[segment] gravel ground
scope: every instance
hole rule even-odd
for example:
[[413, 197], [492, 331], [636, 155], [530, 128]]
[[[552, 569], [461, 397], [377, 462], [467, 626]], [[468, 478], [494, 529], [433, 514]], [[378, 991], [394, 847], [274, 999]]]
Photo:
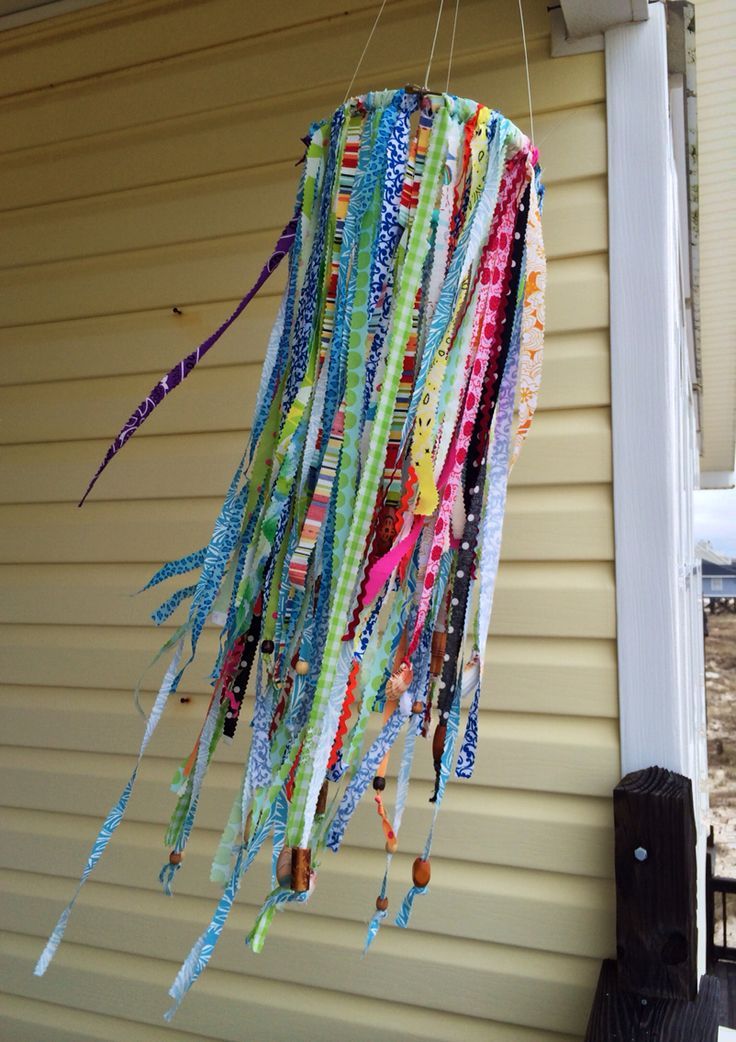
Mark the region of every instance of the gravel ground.
[[711, 821], [713, 825], [716, 844], [716, 871], [720, 875], [736, 878], [736, 614], [725, 613], [713, 616], [708, 613], [709, 636], [705, 640], [705, 673], [708, 720], [708, 750]]

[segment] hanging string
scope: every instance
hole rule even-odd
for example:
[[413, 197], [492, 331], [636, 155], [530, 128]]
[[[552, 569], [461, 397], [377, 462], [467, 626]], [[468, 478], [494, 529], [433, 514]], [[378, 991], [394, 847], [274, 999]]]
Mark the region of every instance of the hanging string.
[[528, 55], [527, 44], [523, 11], [522, 0], [518, 0], [518, 4], [521, 28], [525, 65], [528, 101], [530, 125], [530, 136], [533, 143], [535, 141], [532, 103], [532, 99]]
[[351, 91], [359, 72], [371, 41], [376, 30], [386, 4], [387, 0], [383, 0], [381, 4], [370, 32], [361, 54], [343, 100], [344, 105], [351, 95]]
[[449, 93], [451, 72], [454, 50], [458, 17], [460, 0], [456, 0], [455, 7], [451, 40], [450, 50], [448, 64], [446, 87], [446, 93]]
[[429, 88], [429, 79], [431, 67], [434, 56], [437, 39], [443, 10], [444, 0], [440, 0], [438, 13], [428, 63], [424, 79], [424, 87]]

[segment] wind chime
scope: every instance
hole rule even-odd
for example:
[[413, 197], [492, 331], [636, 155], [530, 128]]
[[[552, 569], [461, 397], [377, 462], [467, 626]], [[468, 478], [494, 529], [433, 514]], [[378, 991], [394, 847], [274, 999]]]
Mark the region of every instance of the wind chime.
[[[365, 943], [367, 949], [388, 914], [388, 878], [399, 840], [414, 758], [430, 755], [421, 739], [431, 736], [433, 816], [394, 922], [406, 928], [415, 899], [428, 891], [433, 830], [449, 777], [470, 778], [474, 768], [483, 663], [498, 563], [509, 470], [531, 425], [540, 379], [546, 273], [539, 212], [543, 193], [535, 148], [507, 118], [473, 101], [410, 87], [353, 97], [309, 129], [294, 213], [254, 286], [220, 329], [162, 379], [125, 424], [88, 487], [167, 394], [176, 387], [238, 316], [284, 257], [289, 257], [286, 286], [267, 348], [249, 443], [237, 467], [207, 546], [158, 570], [145, 588], [196, 571], [197, 579], [172, 594], [152, 616], [161, 625], [186, 601], [189, 615], [162, 648], [173, 655], [148, 719], [135, 769], [94, 843], [75, 894], [60, 918], [34, 972], [43, 975], [62, 938], [74, 901], [124, 814], [144, 752], [171, 694], [177, 690], [208, 619], [220, 626], [220, 648], [212, 673], [212, 694], [196, 743], [172, 779], [176, 800], [165, 839], [171, 850], [159, 876], [167, 894], [183, 862], [207, 770], [219, 743], [251, 736], [243, 772], [211, 870], [224, 889], [210, 924], [191, 950], [170, 990], [175, 1008], [208, 963], [247, 869], [267, 841], [271, 848], [272, 885], [246, 941], [260, 952], [277, 908], [309, 900], [324, 850], [338, 851], [359, 799], [371, 791], [387, 857]], [[400, 746], [393, 810], [386, 806], [386, 774], [393, 747]], [[461, 703], [469, 702], [461, 737]]]

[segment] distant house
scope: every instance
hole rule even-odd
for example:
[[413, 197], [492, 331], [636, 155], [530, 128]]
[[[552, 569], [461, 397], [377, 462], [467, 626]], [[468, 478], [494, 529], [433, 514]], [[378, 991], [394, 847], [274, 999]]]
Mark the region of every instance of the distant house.
[[702, 591], [704, 597], [713, 598], [719, 598], [736, 597], [736, 565], [732, 564], [727, 565], [719, 564], [704, 560], [702, 566]]

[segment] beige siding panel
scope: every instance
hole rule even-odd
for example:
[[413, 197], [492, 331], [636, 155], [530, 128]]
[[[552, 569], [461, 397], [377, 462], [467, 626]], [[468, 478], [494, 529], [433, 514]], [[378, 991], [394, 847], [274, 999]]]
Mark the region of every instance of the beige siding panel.
[[697, 63], [696, 92], [697, 118], [698, 226], [699, 252], [700, 372], [701, 471], [731, 472], [734, 468], [734, 445], [736, 441], [736, 357], [732, 347], [724, 348], [722, 313], [724, 299], [729, 299], [736, 263], [736, 225], [732, 208], [724, 206], [724, 199], [731, 197], [733, 182], [732, 172], [736, 150], [736, 133], [732, 116], [736, 102], [736, 85], [733, 72], [736, 65], [736, 21], [733, 4], [726, 0], [698, 0], [695, 11]]
[[[433, 860], [432, 888], [425, 901], [417, 901], [412, 918], [412, 940], [405, 943], [407, 957], [428, 946], [417, 934], [437, 934], [438, 913], [452, 918], [452, 937], [600, 959], [607, 949], [603, 940], [613, 912], [613, 881], [525, 869], [483, 865], [440, 856]], [[9, 843], [0, 855], [0, 867], [42, 873], [48, 871], [38, 839], [55, 846], [54, 875], [66, 877], [68, 887], [78, 873], [78, 845], [88, 845], [96, 832], [96, 820], [77, 816], [3, 809], [0, 818]], [[383, 876], [385, 853], [345, 844], [337, 857], [327, 853], [320, 867], [320, 891], [299, 913], [310, 919], [342, 919], [355, 923], [361, 931], [375, 906], [376, 880]], [[116, 835], [118, 849], [115, 856], [100, 862], [95, 881], [129, 886], [133, 873], [138, 887], [159, 895], [158, 873], [167, 853], [161, 842], [161, 827], [126, 820]], [[214, 846], [221, 832], [198, 831], [188, 844], [186, 870], [177, 875], [176, 893], [217, 901], [217, 888], [207, 882]], [[270, 859], [262, 857], [253, 862], [251, 879], [238, 902], [250, 906], [251, 920], [263, 896], [270, 888]], [[397, 906], [410, 883], [415, 851], [395, 855], [390, 894]], [[282, 971], [298, 980], [299, 966]], [[408, 935], [398, 931], [387, 931], [400, 938]], [[278, 935], [289, 937], [288, 925]], [[360, 944], [354, 955], [360, 957]]]
[[[3, 1026], [5, 1042], [28, 1042], [30, 1037], [35, 1042], [130, 1042], [130, 1025], [129, 1021], [68, 1008], [36, 998], [24, 998], [0, 993], [0, 1021]], [[197, 1042], [201, 1038], [188, 1032], [182, 1032], [167, 1026], [163, 1028], [150, 1025], [146, 1028], [146, 1042]]]
[[[120, 255], [108, 255], [75, 261], [53, 262], [41, 267], [4, 269], [0, 274], [0, 303], [5, 326], [22, 325], [29, 314], [36, 323], [64, 321], [92, 313], [102, 315], [115, 314], [140, 307], [170, 309], [176, 303], [242, 295], [254, 282], [278, 237], [281, 225], [278, 230], [237, 235], [224, 239], [152, 248]], [[550, 262], [549, 282], [565, 284], [575, 270], [569, 266], [573, 261]], [[286, 270], [283, 266], [271, 277], [261, 293], [266, 296], [281, 295]]]
[[[575, 1037], [455, 1014], [445, 1014], [373, 1000], [347, 998], [338, 992], [320, 988], [285, 985], [278, 981], [247, 981], [249, 1023], [266, 1023], [271, 1042], [291, 1042], [299, 1036], [337, 1042], [370, 1042], [381, 1036], [395, 1042], [411, 1042], [418, 1036], [430, 1042], [443, 1042], [460, 1037], [472, 1042], [574, 1042]], [[163, 1005], [161, 1000], [172, 980], [179, 963], [152, 960], [70, 944], [60, 955], [55, 977], [38, 984], [30, 974], [37, 955], [38, 938], [6, 933], [0, 940], [0, 966], [12, 992], [22, 995], [42, 993], [50, 1001], [78, 1006], [95, 1012], [103, 1009], [125, 1018], [135, 1009], [138, 1022], [159, 1024]], [[209, 1039], [214, 1025], [224, 1042], [242, 1042], [244, 974], [210, 969], [178, 1019], [180, 1025]], [[528, 987], [514, 996], [517, 1008], [536, 1008], [535, 983], [530, 977]], [[501, 966], [499, 991], [503, 994], [510, 975]], [[576, 997], [579, 1001], [584, 991], [581, 987]], [[244, 958], [240, 941], [240, 959]]]
[[[527, 714], [494, 710], [481, 713], [478, 763], [472, 779], [465, 787], [487, 786], [605, 797], [617, 780], [618, 744], [615, 721], [604, 718]], [[179, 720], [187, 726], [177, 727], [170, 714], [166, 737], [157, 738], [151, 746], [153, 756], [164, 754], [173, 760], [167, 778], [173, 776], [175, 766], [189, 751], [196, 739], [199, 719], [203, 714], [204, 704], [188, 704], [185, 711], [176, 708]], [[120, 725], [114, 714], [102, 711], [96, 716], [97, 730], [84, 747], [105, 750], [112, 747], [115, 752], [129, 744], [131, 757], [140, 741], [141, 723], [128, 704], [129, 718]], [[427, 783], [433, 779], [432, 759], [427, 751], [417, 757], [416, 777]], [[239, 743], [219, 749], [218, 760], [228, 763], [242, 762], [244, 752]], [[47, 728], [55, 721], [64, 720], [65, 713], [53, 708]], [[105, 726], [112, 718], [117, 730], [105, 736]], [[52, 734], [47, 740], [54, 746], [66, 740]], [[371, 721], [367, 734], [377, 735], [378, 725]], [[85, 736], [91, 728], [80, 726], [80, 733]], [[25, 700], [26, 705], [33, 705], [33, 695]], [[70, 743], [78, 749], [80, 739]], [[132, 732], [131, 738], [127, 743], [124, 737]], [[238, 787], [234, 781], [231, 792]], [[123, 735], [118, 739], [118, 727]]]
[[[161, 897], [157, 882], [172, 771], [196, 738], [209, 688], [204, 677], [218, 641], [214, 627], [203, 632], [200, 656], [152, 743], [129, 814], [85, 893], [56, 961], [43, 981], [30, 973], [45, 936], [74, 884], [90, 841], [132, 766], [143, 727], [130, 693], [142, 673], [142, 702], [149, 707], [164, 665], [144, 672], [167, 633], [146, 625], [147, 612], [167, 594], [129, 597], [161, 562], [204, 543], [250, 422], [258, 370], [284, 276], [281, 272], [201, 367], [114, 463], [82, 513], [74, 506], [118, 426], [159, 376], [218, 326], [253, 279], [291, 207], [302, 133], [341, 97], [376, 13], [365, 0], [311, 0], [287, 6], [236, 0], [118, 0], [0, 35], [0, 444], [0, 804], [0, 974], [0, 1037], [9, 1042], [115, 1042], [133, 1037], [159, 1042], [241, 1042], [245, 1022], [253, 1039], [450, 1042], [580, 1042], [601, 958], [614, 951], [610, 791], [619, 774], [610, 448], [605, 106], [602, 54], [551, 61], [545, 4], [525, 4], [537, 132], [546, 183], [545, 232], [549, 256], [547, 369], [537, 420], [513, 479], [481, 711], [479, 757], [471, 783], [451, 782], [436, 839], [432, 892], [418, 902], [410, 932], [384, 927], [369, 960], [359, 954], [383, 866], [380, 832], [370, 800], [358, 809], [338, 859], [326, 855], [310, 907], [279, 917], [264, 955], [250, 956], [241, 943], [268, 883], [266, 863], [256, 864], [213, 962], [169, 1029], [161, 1025], [168, 985], [218, 897], [207, 877], [223, 816], [238, 785], [247, 729], [218, 751], [174, 902]], [[526, 87], [515, 7], [463, 0], [453, 65], [453, 89], [492, 103], [526, 128]], [[421, 79], [437, 8], [426, 0], [389, 0], [357, 88]], [[391, 885], [392, 908], [401, 900], [430, 819], [431, 752], [421, 745]], [[443, 81], [453, 11], [446, 5], [434, 68]], [[416, 66], [407, 65], [407, 40], [416, 40]], [[477, 25], [492, 24], [487, 43]]]
[[[31, 689], [48, 687], [50, 677], [63, 692], [56, 700], [71, 710], [74, 689], [103, 689], [124, 692], [124, 713], [130, 709], [131, 676], [141, 681], [143, 691], [157, 691], [163, 666], [144, 672], [163, 641], [163, 635], [152, 628], [85, 627], [72, 625], [44, 626], [42, 642], [34, 626], [0, 626], [0, 649], [3, 677], [8, 684], [26, 685]], [[564, 715], [615, 717], [617, 712], [615, 642], [589, 639], [564, 639], [496, 636], [489, 639], [486, 688], [491, 707], [517, 712], [555, 712]], [[74, 748], [85, 748], [78, 742], [90, 742], [93, 748], [96, 729], [96, 715], [86, 721], [84, 715], [74, 719], [74, 727], [65, 728], [58, 738]], [[208, 690], [203, 671], [186, 674], [181, 693], [196, 694]], [[203, 661], [211, 661], [217, 649], [216, 632], [205, 630], [199, 643]], [[118, 704], [106, 698], [95, 708], [116, 713]], [[53, 701], [55, 688], [49, 687], [45, 697]], [[36, 734], [42, 726], [43, 718], [35, 723]], [[155, 740], [167, 732], [164, 727]]]
[[[434, 847], [436, 856], [565, 873], [609, 877], [612, 871], [610, 835], [610, 806], [608, 798], [467, 786], [453, 783], [446, 798], [447, 816]], [[16, 727], [8, 730], [6, 740], [19, 742], [19, 747], [0, 749], [0, 774], [7, 807], [63, 812], [70, 805], [77, 813], [97, 817], [104, 814], [130, 759], [105, 753], [105, 743], [95, 742], [96, 753], [54, 748], [69, 718], [61, 706], [44, 709], [39, 700], [25, 693], [25, 707], [32, 700], [35, 712], [49, 718], [41, 734]], [[167, 824], [173, 805], [168, 785], [178, 761], [162, 758], [159, 742], [144, 770], [129, 812], [130, 820]], [[215, 830], [222, 826], [222, 810], [239, 784], [237, 764], [215, 763], [199, 817], [203, 828]], [[427, 801], [427, 785], [422, 783], [412, 788], [401, 842], [408, 850], [421, 845], [430, 822], [431, 808]], [[383, 844], [382, 833], [375, 828], [375, 812], [367, 802], [357, 808], [355, 822], [344, 842], [380, 851]], [[119, 724], [125, 732], [137, 731], [124, 745], [133, 751], [141, 722], [100, 712], [101, 730]], [[170, 719], [171, 729], [181, 738], [180, 749], [191, 743], [191, 735]], [[478, 843], [470, 847], [464, 839], [477, 832]], [[93, 698], [86, 698], [87, 711], [95, 709]], [[429, 754], [421, 750], [419, 755], [426, 761]], [[33, 741], [33, 749], [20, 744]]]
[[[7, 209], [99, 194], [101, 183], [111, 192], [239, 169], [247, 170], [268, 164], [294, 163], [301, 155], [300, 139], [314, 118], [334, 107], [335, 95], [326, 107], [316, 108], [300, 96], [294, 103], [257, 106], [256, 110], [239, 113], [237, 119], [230, 113], [209, 113], [118, 132], [97, 134], [93, 150], [86, 139], [26, 150], [6, 156], [7, 186], [3, 206]], [[552, 182], [604, 175], [605, 171], [605, 108], [597, 103], [537, 116], [534, 127], [539, 140], [547, 139], [545, 175]]]
[[[0, 529], [3, 533], [0, 557], [2, 563], [119, 562], [140, 562], [145, 555], [153, 571], [163, 559], [178, 557], [207, 542], [220, 501], [215, 498], [150, 500], [108, 502], [93, 500], [80, 513], [72, 503], [49, 503], [41, 515], [35, 506], [23, 504], [0, 506]], [[515, 488], [508, 497], [505, 560], [608, 560], [613, 558], [609, 489], [604, 485], [580, 485], [559, 490]]]
[[[248, 974], [245, 987], [257, 986], [265, 977], [290, 983], [289, 973], [278, 968], [297, 964], [301, 945], [312, 944], [315, 958], [307, 973], [311, 985], [324, 988], [325, 978], [318, 975], [324, 966], [331, 989], [347, 990], [353, 977], [358, 976], [361, 996], [376, 999], [394, 999], [441, 1012], [444, 992], [436, 987], [438, 975], [445, 978], [447, 990], [462, 991], [467, 1015], [475, 1017], [489, 1016], [490, 1007], [487, 983], [501, 984], [501, 977], [515, 994], [500, 1005], [505, 1015], [520, 994], [534, 986], [547, 1003], [549, 988], [560, 987], [569, 1016], [581, 995], [570, 972], [588, 974], [596, 968], [593, 959], [551, 953], [541, 958], [514, 946], [468, 940], [451, 942], [442, 953], [432, 948], [435, 936], [413, 934], [409, 944], [428, 953], [422, 974], [422, 956], [413, 959], [420, 971], [417, 976], [401, 953], [407, 934], [388, 928], [384, 955], [372, 965], [362, 961], [358, 950], [362, 924], [341, 924], [315, 916], [301, 917], [293, 932], [275, 927], [274, 944], [257, 959], [243, 949], [242, 936], [247, 930], [251, 908], [238, 906], [217, 954], [217, 968]], [[110, 908], [110, 929], [99, 947], [175, 959], [177, 949], [208, 914], [211, 900], [178, 895], [176, 918], [171, 913], [172, 903], [154, 892], [131, 892], [99, 883], [91, 888], [75, 925], [74, 941], [87, 943], [100, 939], [99, 923], [105, 907]], [[53, 900], [62, 899], [66, 881], [4, 871], [0, 875], [0, 889], [9, 907], [3, 919], [9, 929], [41, 935], [45, 920], [53, 910]], [[38, 904], [32, 921], [22, 923], [17, 904], [28, 896], [32, 887]], [[531, 1015], [545, 1027], [555, 1026], [544, 1020], [542, 1000]]]
[[[71, 618], [81, 624], [93, 625], [103, 619], [108, 626], [139, 625], [145, 612], [153, 611], [163, 598], [158, 588], [144, 592], [134, 599], [131, 594], [143, 587], [150, 576], [150, 569], [138, 565], [4, 565], [0, 566], [0, 623], [62, 625]], [[496, 635], [512, 635], [610, 637], [615, 636], [615, 614], [613, 572], [609, 562], [506, 562], [500, 567], [492, 632]], [[185, 619], [185, 611], [181, 608], [170, 617], [171, 628]]]
[[[5, 33], [0, 38], [0, 49], [3, 59], [2, 96], [11, 96], [56, 84], [113, 74], [150, 62], [174, 58], [200, 48], [209, 48], [227, 41], [261, 35], [300, 23], [302, 18], [290, 19], [263, 0], [250, 2], [246, 20], [239, 0], [211, 3], [203, 10], [197, 0], [184, 0], [163, 4], [158, 0], [117, 0], [95, 11], [83, 11]], [[307, 0], [300, 8], [306, 12], [305, 21], [360, 9], [360, 0], [334, 0], [330, 2]], [[136, 32], [131, 32], [131, 23], [135, 24]]]
[[[94, 490], [94, 499], [118, 499], [181, 498], [195, 490], [202, 496], [222, 496], [243, 449], [243, 433], [209, 433], [133, 438]], [[542, 412], [535, 420], [534, 437], [530, 437], [511, 479], [514, 485], [565, 485], [610, 482], [610, 416], [607, 408]], [[0, 502], [13, 503], [68, 502], [80, 496], [107, 449], [112, 436], [103, 440], [6, 446], [0, 454]], [[163, 409], [177, 408], [171, 401]]]
[[[256, 231], [274, 231], [284, 223], [287, 215], [283, 200], [294, 192], [298, 176], [292, 163], [271, 170], [219, 175], [148, 189], [135, 190], [76, 202], [55, 204], [0, 213], [0, 268], [11, 268], [55, 261], [171, 246], [208, 239], [228, 238]], [[545, 236], [549, 257], [575, 253], [591, 253], [607, 248], [606, 179], [600, 177], [548, 186], [544, 204]], [[251, 208], [252, 198], [259, 200], [256, 213]]]
[[[159, 378], [159, 372], [150, 374], [34, 384], [29, 404], [29, 389], [21, 384], [0, 388], [0, 443], [7, 444], [65, 440], [70, 441], [114, 437], [110, 417], [128, 418], [131, 402], [141, 400]], [[260, 362], [248, 365], [205, 368], [184, 384], [173, 400], [157, 411], [140, 432], [140, 436], [211, 431], [215, 425], [222, 430], [242, 430], [253, 413], [260, 374]], [[545, 386], [540, 398], [540, 409], [601, 406], [609, 403], [608, 343], [605, 334], [599, 332], [553, 343], [548, 354]]]
[[[276, 7], [265, 0], [250, 0], [246, 14], [240, 0], [209, 0], [204, 10], [198, 0], [183, 0], [164, 4], [157, 0], [117, 0], [100, 11], [57, 19], [52, 26], [42, 25], [2, 35], [0, 46], [3, 61], [0, 95], [16, 95], [53, 84], [73, 83], [77, 88], [92, 77], [132, 78], [146, 69], [154, 73], [166, 62], [180, 66], [192, 60], [209, 65], [223, 53], [212, 49], [222, 46], [237, 47], [250, 39], [273, 54], [272, 37], [276, 37], [278, 55], [284, 53], [284, 41], [309, 31], [340, 33], [344, 24], [350, 27], [345, 44], [357, 57], [375, 18], [375, 9], [361, 0], [305, 0], [296, 8]], [[390, 45], [391, 29], [400, 19], [422, 19], [410, 25], [414, 35], [423, 28], [428, 43], [433, 24], [425, 23], [427, 4], [390, 2], [380, 24], [386, 38], [375, 42]], [[455, 61], [471, 46], [479, 47], [472, 14], [485, 12], [481, 0], [465, 0], [471, 23], [458, 24]], [[514, 13], [500, 7], [494, 14], [494, 43], [509, 42], [518, 47], [518, 28]], [[544, 8], [537, 4], [526, 13], [527, 36], [533, 38], [548, 31]], [[326, 66], [309, 68], [309, 77], [298, 86], [307, 90], [328, 72], [341, 73], [334, 57], [342, 52], [333, 46]], [[250, 91], [268, 96], [278, 92], [269, 68], [267, 77], [250, 83]], [[231, 76], [221, 86], [227, 97], [249, 84], [241, 69], [238, 77]], [[384, 50], [378, 46], [366, 56], [365, 75], [371, 79]], [[436, 52], [438, 64], [444, 59], [447, 43], [444, 32]], [[198, 97], [208, 89], [208, 78], [200, 75]], [[399, 52], [402, 69], [408, 68], [405, 44]], [[601, 90], [600, 66], [592, 66], [591, 77], [598, 75]], [[33, 47], [17, 54], [29, 38]], [[160, 103], [157, 98], [144, 97], [145, 104]], [[278, 70], [286, 78], [290, 69]], [[445, 15], [445, 28], [451, 16]]]
[[[615, 722], [602, 718], [589, 719], [570, 716], [532, 715], [494, 710], [480, 715], [479, 760], [472, 779], [465, 787], [490, 786], [545, 791], [545, 777], [552, 776], [546, 785], [547, 791], [604, 797], [610, 790], [609, 782], [614, 782], [618, 752]], [[175, 749], [170, 745], [164, 746], [173, 763], [167, 777], [173, 776], [176, 765], [189, 751], [196, 738], [198, 729], [189, 727], [187, 735]], [[431, 755], [428, 750], [417, 756], [415, 777], [429, 783], [434, 777]], [[218, 755], [219, 760], [235, 763], [245, 755], [242, 745], [226, 746]], [[378, 722], [371, 721], [367, 734], [376, 735], [379, 729]], [[161, 742], [151, 746], [153, 756], [161, 749]], [[233, 780], [231, 792], [237, 790], [237, 782]], [[99, 740], [94, 747], [107, 744]], [[197, 706], [201, 713], [205, 706]], [[140, 721], [136, 720], [140, 735]], [[186, 714], [191, 721], [193, 713]], [[530, 766], [528, 759], [536, 761]]]
[[[179, 316], [169, 309], [0, 329], [0, 386], [41, 383], [107, 376], [154, 373], [157, 377], [190, 351], [216, 328], [235, 306], [235, 300], [216, 304], [204, 304], [185, 308]], [[254, 363], [261, 360], [277, 308], [275, 297], [255, 298], [249, 308], [247, 319], [233, 325], [203, 361], [197, 375], [197, 383], [209, 368]], [[577, 354], [583, 364], [602, 350], [608, 352], [608, 332], [591, 321], [589, 302], [581, 316], [576, 308], [559, 308], [556, 319], [564, 323], [561, 328], [551, 327], [546, 342], [547, 358], [554, 373], [557, 359]], [[594, 295], [594, 307], [601, 309], [592, 315], [603, 328], [606, 323], [605, 271], [599, 271], [585, 288]], [[576, 380], [568, 383], [568, 394], [589, 393], [581, 389], [578, 393]], [[150, 388], [141, 380], [142, 394]], [[185, 394], [188, 383], [177, 394]]]
[[[237, 120], [275, 102], [270, 77], [259, 75], [259, 69], [272, 67], [273, 53], [261, 38], [244, 44], [234, 43], [220, 49], [216, 59], [202, 52], [174, 62], [158, 63], [119, 74], [0, 102], [0, 135], [11, 153], [51, 144], [63, 144], [142, 126], [164, 126], [170, 122], [191, 119], [193, 114], [209, 113]], [[334, 54], [350, 24], [344, 18], [331, 33], [325, 34], [321, 26], [280, 34], [279, 48], [282, 65], [278, 103], [281, 108], [310, 105], [315, 112], [328, 112], [345, 84], [334, 79], [334, 65], [320, 57]], [[518, 67], [519, 50], [514, 26], [512, 47], [502, 38], [502, 28], [491, 47], [479, 48], [471, 37], [473, 13], [482, 14], [482, 0], [470, 0], [459, 29], [466, 38], [466, 52], [454, 64], [453, 88], [465, 95], [497, 96], [507, 83], [507, 112], [512, 118], [528, 112], [525, 80], [511, 77]], [[416, 22], [416, 3], [399, 6], [392, 33], [386, 25], [382, 47], [368, 54], [367, 67], [360, 71], [362, 84], [394, 83], [406, 48], [405, 39]], [[563, 69], [553, 69], [536, 111], [552, 111], [592, 101], [583, 70], [582, 81], [568, 77]], [[531, 41], [531, 74], [546, 62], [547, 40]], [[588, 55], [587, 63], [591, 78], [598, 79], [600, 64]], [[312, 71], [320, 65], [330, 74], [321, 87]], [[599, 80], [593, 95], [603, 98], [603, 83]], [[249, 77], [236, 74], [248, 62]], [[304, 75], [305, 58], [313, 74]], [[144, 103], [147, 117], [139, 119]], [[302, 89], [306, 82], [315, 85]]]

